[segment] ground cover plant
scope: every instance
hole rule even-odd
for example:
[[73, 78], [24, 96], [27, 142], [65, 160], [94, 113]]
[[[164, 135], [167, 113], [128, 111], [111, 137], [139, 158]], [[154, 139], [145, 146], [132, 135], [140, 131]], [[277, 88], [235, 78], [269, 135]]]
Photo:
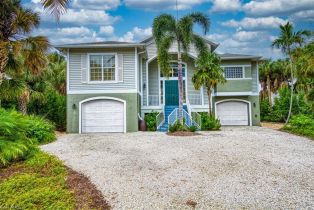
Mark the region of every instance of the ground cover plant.
[[0, 209], [56, 209], [60, 210], [65, 209], [110, 209], [110, 207], [101, 194], [90, 182], [87, 178], [65, 167], [59, 160], [52, 156], [42, 152], [37, 149], [29, 153], [27, 160], [16, 163], [7, 168], [0, 169]]
[[296, 116], [292, 116], [292, 117], [288, 124], [283, 127], [283, 130], [297, 134], [308, 137], [314, 140], [314, 119], [308, 116], [304, 115], [294, 115]]
[[147, 128], [147, 131], [156, 131], [157, 129], [156, 121], [156, 117], [158, 114], [158, 112], [152, 112], [147, 114], [146, 114], [144, 118]]

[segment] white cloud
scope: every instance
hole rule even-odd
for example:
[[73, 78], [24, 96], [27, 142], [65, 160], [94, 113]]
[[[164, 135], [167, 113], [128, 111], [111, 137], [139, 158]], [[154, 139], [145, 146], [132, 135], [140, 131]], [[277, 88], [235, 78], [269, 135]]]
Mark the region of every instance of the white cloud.
[[82, 27], [76, 27], [56, 28], [43, 28], [39, 29], [34, 32], [37, 35], [44, 35], [48, 37], [50, 42], [53, 44], [74, 43], [93, 42], [100, 41], [104, 41], [104, 38], [99, 37], [95, 31], [86, 27], [80, 26]]
[[241, 10], [241, 5], [242, 7], [240, 0], [212, 0], [213, 6], [211, 9], [211, 11], [215, 12], [226, 11], [237, 11]]
[[114, 27], [113, 27], [109, 25], [110, 26], [101, 26], [99, 30], [99, 34], [103, 34], [108, 36], [112, 36], [114, 33]]
[[152, 34], [152, 29], [151, 27], [145, 28], [144, 29], [137, 27], [135, 27], [131, 30], [133, 31], [128, 31], [126, 34], [119, 38], [117, 39], [120, 41], [131, 42], [140, 41], [146, 38]]
[[[73, 0], [72, 4], [70, 5], [74, 8], [84, 9], [101, 10], [108, 10], [117, 8], [120, 4], [120, 0], [83, 0]], [[32, 0], [35, 1], [39, 1], [37, 0]]]
[[258, 16], [273, 15], [284, 14], [282, 13], [288, 14], [292, 12], [297, 12], [295, 11], [314, 9], [314, 4], [313, 0], [254, 0], [244, 4], [243, 8], [245, 12], [251, 15]]
[[251, 29], [264, 28], [262, 29], [277, 28], [280, 24], [284, 24], [288, 21], [278, 17], [274, 17], [273, 16], [269, 17], [251, 18], [247, 17], [239, 21], [237, 21], [233, 19], [222, 23], [222, 25], [232, 27], [243, 29]]
[[[168, 0], [124, 0], [125, 5], [129, 7], [133, 7], [138, 8], [152, 10], [174, 9], [176, 8], [176, 1]], [[178, 9], [181, 10], [191, 9], [193, 6], [198, 5], [205, 2], [207, 2], [210, 0], [178, 0]]]
[[71, 23], [78, 24], [83, 25], [81, 24], [90, 25], [98, 25], [96, 24], [103, 25], [110, 25], [120, 19], [119, 17], [114, 17], [110, 15], [104, 11], [98, 10], [83, 10], [85, 9], [77, 10], [69, 9], [65, 14], [61, 16], [60, 21], [64, 23]]
[[206, 36], [208, 39], [214, 41], [212, 42], [217, 42], [225, 40], [228, 36], [227, 33], [212, 33], [214, 34], [210, 34]]
[[290, 18], [292, 20], [301, 20], [314, 21], [314, 10], [309, 10], [305, 11], [302, 11], [292, 14]]
[[261, 37], [262, 33], [261, 32], [253, 31], [239, 31], [234, 34], [233, 33], [233, 38], [241, 42], [251, 41], [255, 41], [259, 38], [263, 38]]

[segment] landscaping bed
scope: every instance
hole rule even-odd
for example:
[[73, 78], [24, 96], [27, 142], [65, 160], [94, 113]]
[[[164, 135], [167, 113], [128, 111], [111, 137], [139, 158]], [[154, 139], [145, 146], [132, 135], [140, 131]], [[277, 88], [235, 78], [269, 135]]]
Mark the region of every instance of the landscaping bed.
[[102, 195], [88, 179], [88, 178], [66, 167], [57, 158], [37, 150], [28, 160], [14, 163], [6, 168], [0, 169], [0, 209], [76, 209], [110, 209], [109, 205], [105, 200]]

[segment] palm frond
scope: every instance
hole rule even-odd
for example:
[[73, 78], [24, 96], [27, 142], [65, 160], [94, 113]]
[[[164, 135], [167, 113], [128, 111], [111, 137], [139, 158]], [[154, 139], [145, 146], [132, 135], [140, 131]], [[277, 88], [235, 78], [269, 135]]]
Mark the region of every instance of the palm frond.
[[176, 22], [175, 18], [171, 15], [166, 14], [162, 14], [154, 19], [153, 24], [153, 36], [157, 45], [158, 46], [161, 42], [164, 36], [171, 36], [175, 35], [176, 31]]
[[210, 24], [210, 20], [208, 16], [203, 14], [204, 13], [197, 12], [195, 12], [189, 15], [192, 19], [193, 23], [195, 23], [201, 26], [205, 35], [207, 33], [209, 32]]
[[41, 0], [41, 2], [44, 8], [45, 9], [47, 10], [52, 14], [59, 20], [60, 16], [65, 13], [69, 5], [70, 0]]

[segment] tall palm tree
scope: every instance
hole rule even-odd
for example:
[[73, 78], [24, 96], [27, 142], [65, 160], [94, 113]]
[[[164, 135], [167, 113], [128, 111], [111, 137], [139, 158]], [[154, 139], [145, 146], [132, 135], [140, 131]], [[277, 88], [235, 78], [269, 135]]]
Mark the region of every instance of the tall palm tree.
[[291, 90], [290, 103], [288, 115], [285, 123], [287, 124], [289, 121], [291, 115], [294, 87], [295, 78], [294, 75], [294, 69], [292, 57], [292, 50], [296, 48], [298, 46], [302, 46], [305, 42], [307, 37], [311, 35], [311, 32], [306, 30], [302, 30], [295, 32], [294, 33], [293, 25], [289, 22], [288, 22], [284, 25], [280, 25], [280, 33], [279, 37], [272, 42], [272, 47], [275, 47], [281, 49], [284, 54], [289, 57], [290, 61], [290, 86]]
[[208, 53], [208, 48], [203, 38], [200, 36], [193, 33], [193, 28], [194, 24], [197, 24], [203, 28], [205, 34], [209, 31], [210, 21], [208, 17], [202, 13], [195, 12], [185, 16], [178, 20], [171, 15], [167, 14], [163, 14], [155, 18], [153, 24], [153, 36], [155, 40], [157, 47], [158, 57], [158, 61], [160, 68], [164, 75], [169, 75], [170, 69], [170, 61], [171, 57], [169, 51], [170, 47], [175, 43], [177, 44], [177, 48], [178, 54], [177, 53], [178, 67], [178, 77], [179, 99], [179, 121], [183, 122], [182, 114], [183, 104], [183, 89], [182, 66], [182, 55], [187, 53], [191, 45], [194, 44], [199, 54]]
[[223, 69], [220, 65], [220, 58], [214, 53], [209, 53], [211, 52], [204, 54], [199, 56], [196, 62], [196, 71], [193, 76], [192, 79], [195, 89], [199, 89], [203, 86], [206, 87], [208, 96], [209, 104], [209, 115], [212, 116], [211, 97], [212, 90], [220, 83], [222, 83], [226, 82], [226, 81], [223, 74]]
[[33, 29], [39, 26], [40, 19], [38, 14], [31, 11], [31, 10], [23, 8], [21, 5], [20, 0], [2, 0], [0, 4], [0, 20], [1, 18], [0, 27], [0, 85], [4, 77], [6, 69], [11, 69], [15, 67], [20, 57], [23, 57], [23, 66], [28, 69], [33, 73], [36, 74], [40, 72], [44, 69], [46, 62], [45, 53], [49, 47], [49, 43], [46, 37], [42, 36], [34, 36], [36, 37], [29, 36]]

